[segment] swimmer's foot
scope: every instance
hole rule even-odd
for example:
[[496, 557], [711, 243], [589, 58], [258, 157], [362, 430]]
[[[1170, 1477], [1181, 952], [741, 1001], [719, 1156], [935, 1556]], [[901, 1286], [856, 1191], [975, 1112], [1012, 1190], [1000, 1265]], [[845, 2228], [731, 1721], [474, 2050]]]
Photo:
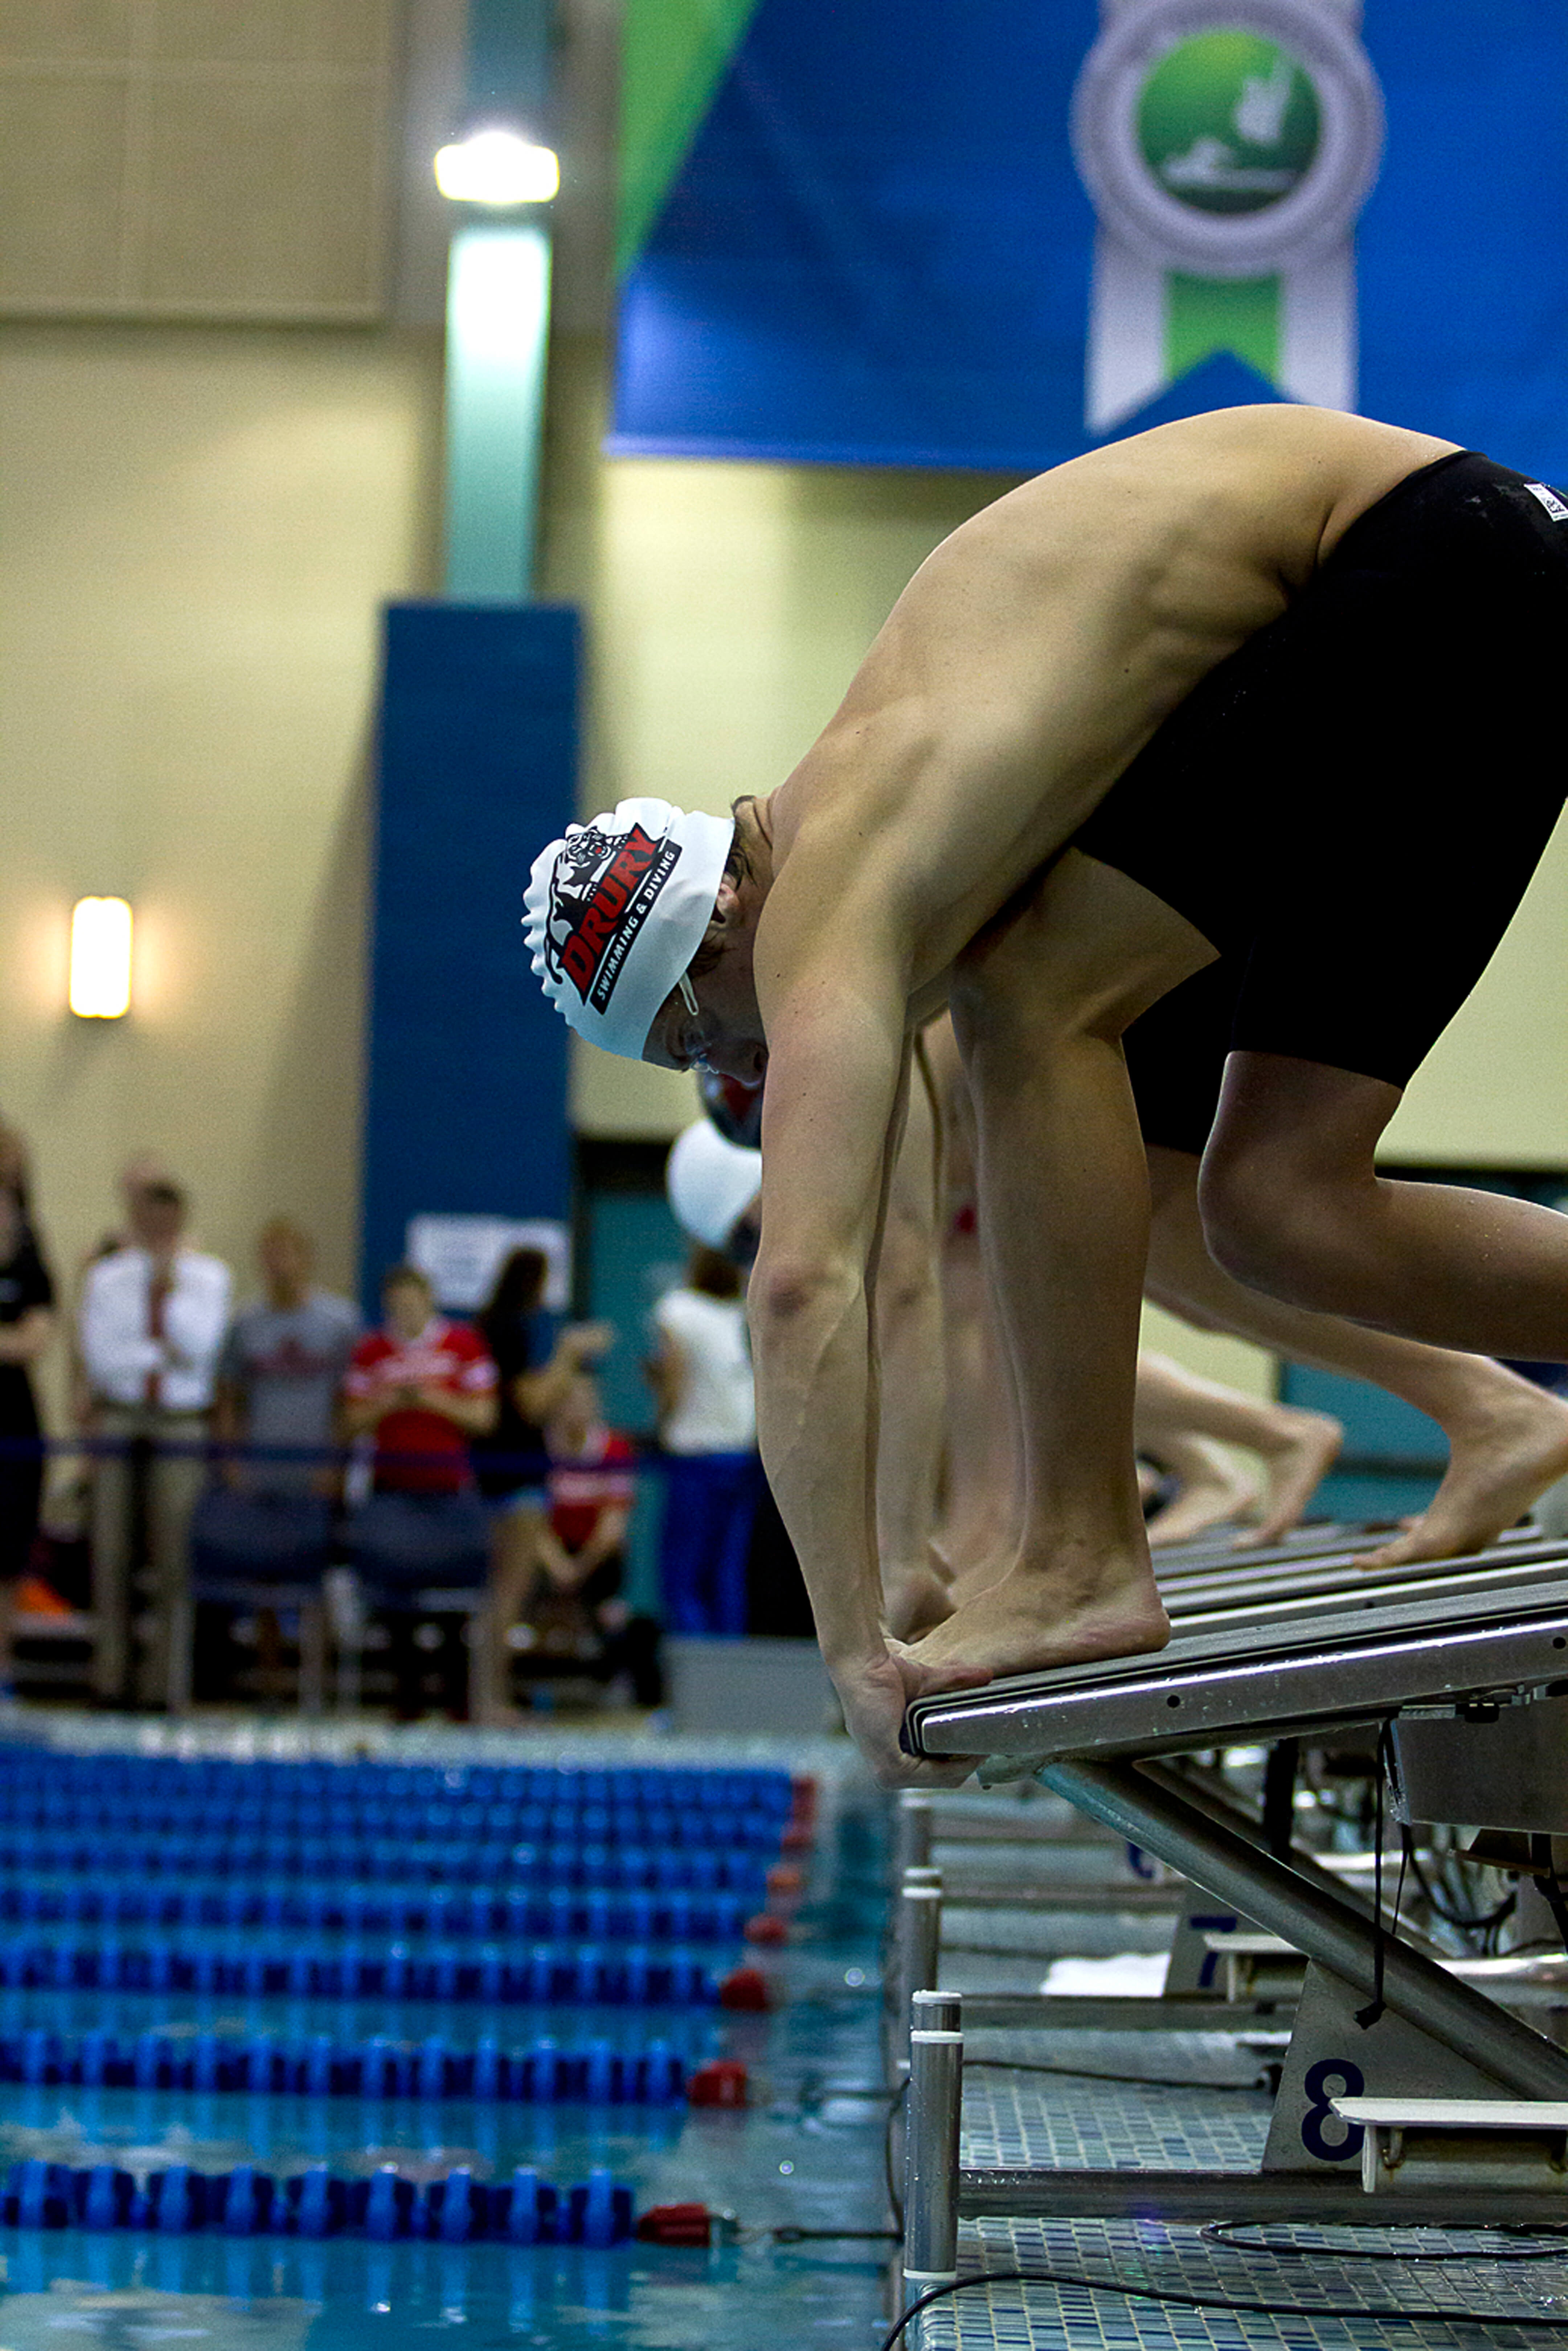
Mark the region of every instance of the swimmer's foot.
[[993, 1585], [959, 1603], [946, 1621], [921, 1640], [909, 1653], [924, 1666], [937, 1668], [978, 1668], [1006, 1676], [1157, 1650], [1165, 1646], [1171, 1629], [1145, 1559], [1108, 1560], [1102, 1555], [1092, 1573], [1088, 1563], [1076, 1574], [1058, 1564], [1048, 1573], [1016, 1564]]
[[1401, 1536], [1358, 1560], [1364, 1569], [1458, 1556], [1485, 1548], [1524, 1516], [1545, 1489], [1568, 1473], [1568, 1404], [1506, 1372], [1504, 1382], [1469, 1427], [1449, 1430], [1451, 1452], [1448, 1468], [1433, 1500]]
[[1274, 1542], [1299, 1523], [1317, 1488], [1339, 1455], [1344, 1439], [1341, 1423], [1328, 1415], [1281, 1405], [1279, 1443], [1260, 1447], [1267, 1482], [1267, 1497], [1258, 1524], [1240, 1540], [1247, 1548]]
[[1173, 1498], [1146, 1521], [1146, 1534], [1152, 1548], [1186, 1541], [1214, 1528], [1248, 1520], [1262, 1500], [1262, 1490], [1253, 1478], [1220, 1447], [1201, 1439], [1189, 1441], [1185, 1452], [1197, 1457], [1190, 1470], [1183, 1460], [1178, 1489]]

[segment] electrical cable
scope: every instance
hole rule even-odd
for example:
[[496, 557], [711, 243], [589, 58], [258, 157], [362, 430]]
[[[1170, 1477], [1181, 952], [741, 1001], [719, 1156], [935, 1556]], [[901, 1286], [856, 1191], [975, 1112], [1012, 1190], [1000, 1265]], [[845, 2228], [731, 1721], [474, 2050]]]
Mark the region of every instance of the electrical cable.
[[964, 2069], [966, 2074], [981, 2069], [1043, 2074], [1136, 2086], [1191, 2090], [1255, 2093], [1264, 2085], [1256, 2080], [1244, 2083], [1197, 2078], [1172, 2078], [1007, 2059], [969, 2058], [966, 2053]]
[[910, 2078], [906, 2074], [889, 2103], [883, 2138], [884, 2184], [895, 2230], [901, 2238], [904, 2229], [904, 2203], [895, 2180], [893, 2153], [896, 2118], [907, 2095]]
[[1261, 2234], [1247, 2241], [1236, 2233], [1243, 2229], [1262, 2231], [1268, 2224], [1243, 2220], [1216, 2220], [1203, 2225], [1198, 2233], [1205, 2241], [1233, 2251], [1265, 2253], [1272, 2257], [1367, 2261], [1396, 2263], [1514, 2262], [1568, 2258], [1568, 2227], [1556, 2232], [1531, 2228], [1529, 2236], [1547, 2238], [1547, 2241], [1503, 2249], [1461, 2251], [1450, 2246], [1442, 2252], [1394, 2252], [1383, 2247], [1350, 2247], [1304, 2244], [1275, 2241]]
[[890, 2229], [852, 2230], [816, 2229], [786, 2224], [772, 2229], [768, 2233], [772, 2242], [780, 2245], [821, 2241], [901, 2241], [901, 2231]]
[[1568, 2331], [1568, 2309], [1556, 2317], [1534, 2314], [1506, 2316], [1463, 2308], [1437, 2305], [1416, 2311], [1385, 2306], [1272, 2302], [1145, 2286], [1113, 2278], [1093, 2278], [1050, 2269], [1016, 2268], [979, 2273], [933, 2288], [918, 2297], [883, 2339], [878, 2351], [895, 2351], [913, 2319], [937, 2302], [967, 2290], [1004, 2283], [1041, 2284], [1078, 2292], [1100, 2293], [1197, 2309], [1218, 2309], [1231, 2313], [1321, 2321], [1324, 2319], [1412, 2325], [1428, 2323], [1468, 2324], [1494, 2328], [1511, 2327], [1531, 2331]]
[[1512, 1913], [1517, 1906], [1517, 1894], [1511, 1890], [1488, 1913], [1465, 1913], [1453, 1907], [1452, 1890], [1445, 1886], [1442, 1896], [1427, 1876], [1413, 1842], [1409, 1823], [1401, 1823], [1402, 1837], [1406, 1847], [1407, 1865], [1416, 1884], [1437, 1917], [1461, 1932], [1489, 1934]]
[[1531, 1840], [1531, 1859], [1537, 1869], [1537, 1884], [1552, 1913], [1553, 1920], [1568, 1949], [1568, 1899], [1552, 1860], [1550, 1835], [1532, 1834]]
[[1373, 1851], [1374, 1855], [1374, 1957], [1372, 1998], [1368, 2003], [1354, 2011], [1355, 2021], [1364, 2031], [1372, 2028], [1385, 2014], [1385, 1975], [1388, 1941], [1396, 1938], [1410, 1851], [1409, 1834], [1404, 1836], [1392, 1920], [1385, 1927], [1383, 1898], [1385, 1791], [1394, 1779], [1396, 1766], [1393, 1745], [1392, 1717], [1387, 1717], [1380, 1727], [1376, 1752], [1376, 1773], [1374, 1791]]

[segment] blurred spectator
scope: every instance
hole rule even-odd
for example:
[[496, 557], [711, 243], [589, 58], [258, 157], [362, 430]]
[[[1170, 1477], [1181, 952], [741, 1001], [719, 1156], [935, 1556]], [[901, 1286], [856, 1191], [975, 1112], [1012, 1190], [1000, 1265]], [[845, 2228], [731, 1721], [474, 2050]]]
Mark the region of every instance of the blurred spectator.
[[343, 1422], [350, 1438], [374, 1435], [373, 1492], [352, 1521], [351, 1548], [356, 1568], [383, 1606], [392, 1593], [411, 1604], [389, 1608], [397, 1713], [404, 1719], [420, 1714], [432, 1666], [450, 1712], [464, 1712], [466, 1667], [456, 1620], [437, 1635], [439, 1659], [423, 1645], [429, 1623], [412, 1604], [420, 1589], [466, 1586], [485, 1580], [487, 1532], [469, 1463], [468, 1441], [492, 1432], [497, 1413], [497, 1371], [477, 1330], [437, 1314], [430, 1282], [415, 1267], [394, 1266], [383, 1281], [384, 1324], [355, 1345], [343, 1385]]
[[629, 1440], [603, 1421], [598, 1390], [591, 1378], [578, 1375], [570, 1384], [548, 1426], [549, 1517], [542, 1540], [537, 1577], [510, 1646], [526, 1655], [528, 1673], [580, 1673], [622, 1689], [635, 1705], [654, 1708], [664, 1701], [658, 1653], [659, 1629], [651, 1618], [634, 1615], [622, 1595], [626, 1568], [626, 1541], [635, 1495], [634, 1452]]
[[29, 1148], [23, 1132], [0, 1116], [0, 1186], [12, 1194], [25, 1226], [30, 1226], [31, 1157]]
[[[77, 1310], [68, 1335], [68, 1381], [73, 1422], [89, 1434], [93, 1426], [94, 1403], [91, 1384], [83, 1360], [80, 1343], [80, 1286], [95, 1264], [137, 1244], [140, 1233], [138, 1206], [141, 1194], [149, 1185], [175, 1185], [175, 1180], [161, 1155], [151, 1151], [135, 1154], [121, 1168], [115, 1184], [121, 1205], [121, 1216], [114, 1225], [105, 1228], [78, 1264]], [[187, 1247], [198, 1246], [187, 1232], [183, 1237]]]
[[345, 1429], [350, 1438], [375, 1434], [374, 1486], [376, 1492], [456, 1493], [472, 1486], [467, 1441], [491, 1433], [497, 1417], [497, 1372], [480, 1334], [466, 1323], [449, 1322], [435, 1311], [431, 1284], [417, 1268], [403, 1264], [392, 1269], [382, 1282], [383, 1325], [354, 1344], [343, 1384]]
[[[302, 1453], [330, 1447], [335, 1440], [339, 1395], [360, 1328], [359, 1311], [349, 1300], [312, 1286], [313, 1244], [298, 1225], [280, 1217], [264, 1227], [256, 1243], [265, 1298], [242, 1309], [231, 1323], [218, 1364], [214, 1434], [221, 1442]], [[331, 1492], [336, 1476], [324, 1461], [281, 1458], [233, 1464], [234, 1482], [253, 1493]]]
[[37, 1528], [43, 1479], [40, 1425], [30, 1369], [47, 1345], [54, 1331], [55, 1288], [27, 1222], [23, 1199], [12, 1184], [0, 1179], [0, 1697], [9, 1699], [12, 1692], [11, 1623], [16, 1588], [26, 1573]]
[[660, 1438], [668, 1458], [661, 1568], [665, 1623], [680, 1633], [738, 1635], [747, 1630], [747, 1561], [759, 1482], [753, 1384], [738, 1269], [716, 1250], [700, 1244], [691, 1251], [686, 1283], [663, 1296], [654, 1311], [657, 1347], [646, 1369], [659, 1405]]
[[586, 1364], [605, 1353], [614, 1338], [611, 1326], [601, 1323], [576, 1324], [558, 1331], [542, 1305], [549, 1261], [536, 1247], [513, 1249], [499, 1270], [490, 1300], [476, 1320], [498, 1372], [497, 1413], [493, 1430], [475, 1440], [471, 1449], [480, 1488], [492, 1516], [487, 1636], [481, 1646], [486, 1686], [476, 1693], [478, 1719], [494, 1722], [510, 1719], [507, 1636], [540, 1568], [548, 1508], [544, 1427]]
[[760, 1150], [731, 1142], [706, 1117], [685, 1130], [671, 1147], [665, 1171], [666, 1196], [673, 1213], [689, 1239], [703, 1244], [745, 1269], [755, 1261], [760, 1237], [762, 1157]]
[[[231, 1276], [225, 1264], [184, 1244], [187, 1200], [177, 1185], [157, 1178], [128, 1196], [133, 1240], [90, 1265], [83, 1287], [77, 1331], [95, 1434], [125, 1446], [138, 1439], [150, 1447], [141, 1498], [152, 1613], [151, 1635], [136, 1659], [131, 1685], [139, 1703], [164, 1703], [171, 1687], [172, 1642], [188, 1636], [187, 1538], [190, 1517], [207, 1471], [203, 1448], [208, 1434], [216, 1364], [229, 1317]], [[92, 1505], [95, 1612], [100, 1621], [94, 1675], [102, 1695], [119, 1696], [125, 1677], [134, 1465], [123, 1450], [108, 1452], [96, 1464]]]
[[[666, 1195], [673, 1213], [690, 1240], [704, 1242], [743, 1268], [749, 1268], [757, 1256], [760, 1235], [762, 1158], [755, 1142], [760, 1127], [761, 1087], [752, 1089], [704, 1070], [698, 1084], [707, 1114], [677, 1136], [666, 1163]], [[747, 1632], [778, 1637], [814, 1637], [814, 1622], [803, 1578], [766, 1477], [759, 1469], [747, 1566]]]

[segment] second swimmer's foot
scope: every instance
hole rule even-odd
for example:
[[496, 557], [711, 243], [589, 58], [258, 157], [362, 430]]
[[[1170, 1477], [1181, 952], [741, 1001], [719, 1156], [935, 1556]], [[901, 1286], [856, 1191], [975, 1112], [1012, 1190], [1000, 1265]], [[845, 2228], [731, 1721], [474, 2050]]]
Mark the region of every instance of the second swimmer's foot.
[[1400, 1537], [1359, 1558], [1363, 1569], [1453, 1557], [1485, 1549], [1525, 1515], [1544, 1489], [1568, 1472], [1568, 1404], [1521, 1379], [1508, 1375], [1509, 1386], [1469, 1431], [1453, 1436], [1449, 1467], [1432, 1501]]
[[1258, 1524], [1240, 1540], [1242, 1547], [1254, 1547], [1277, 1541], [1299, 1522], [1318, 1487], [1339, 1455], [1343, 1442], [1343, 1426], [1331, 1416], [1285, 1406], [1280, 1445], [1263, 1457], [1268, 1489], [1266, 1501]]
[[925, 1666], [982, 1667], [1001, 1677], [1158, 1650], [1169, 1639], [1170, 1625], [1147, 1564], [1129, 1562], [1124, 1573], [1079, 1581], [1075, 1591], [1068, 1580], [1014, 1568], [992, 1586], [962, 1602], [943, 1624], [912, 1647], [910, 1654]]
[[1216, 1529], [1248, 1520], [1261, 1501], [1260, 1489], [1251, 1477], [1215, 1446], [1215, 1473], [1211, 1476], [1194, 1476], [1185, 1480], [1172, 1499], [1148, 1520], [1145, 1532], [1152, 1548], [1186, 1541]]

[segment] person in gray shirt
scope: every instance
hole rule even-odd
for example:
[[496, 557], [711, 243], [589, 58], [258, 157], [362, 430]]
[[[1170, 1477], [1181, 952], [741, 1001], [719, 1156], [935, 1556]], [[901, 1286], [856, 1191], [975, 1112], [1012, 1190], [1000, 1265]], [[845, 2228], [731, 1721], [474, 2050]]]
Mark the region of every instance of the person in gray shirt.
[[[264, 1227], [256, 1245], [266, 1297], [238, 1312], [229, 1327], [218, 1367], [214, 1432], [220, 1442], [278, 1448], [327, 1447], [335, 1441], [337, 1396], [361, 1322], [351, 1301], [311, 1286], [313, 1248], [309, 1238], [292, 1220], [278, 1217]], [[252, 1492], [328, 1492], [335, 1477], [326, 1462], [279, 1458], [244, 1460], [235, 1465], [235, 1482]]]

